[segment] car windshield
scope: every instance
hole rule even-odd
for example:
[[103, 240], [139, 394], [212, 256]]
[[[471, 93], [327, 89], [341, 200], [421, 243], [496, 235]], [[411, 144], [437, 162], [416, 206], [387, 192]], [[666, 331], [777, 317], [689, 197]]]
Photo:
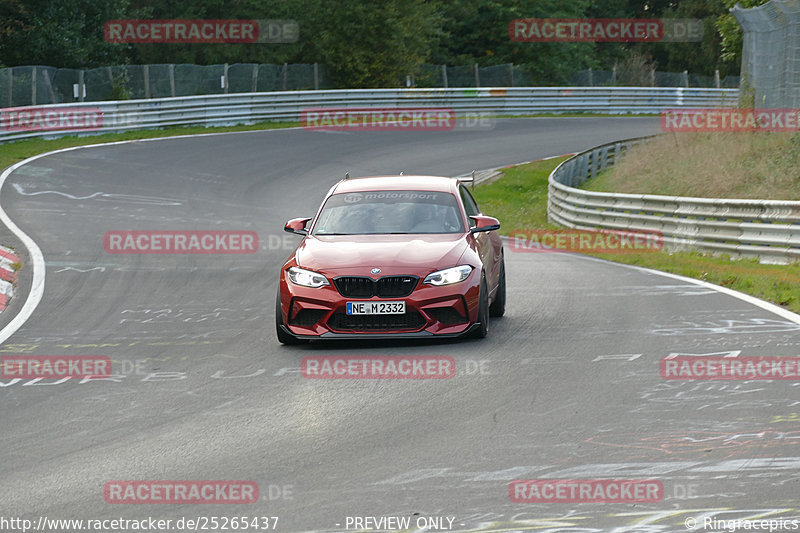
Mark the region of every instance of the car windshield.
[[399, 191], [385, 190], [334, 194], [327, 200], [313, 229], [313, 235], [403, 234], [427, 234], [460, 233], [465, 230], [457, 201], [453, 194], [443, 192], [421, 191]]

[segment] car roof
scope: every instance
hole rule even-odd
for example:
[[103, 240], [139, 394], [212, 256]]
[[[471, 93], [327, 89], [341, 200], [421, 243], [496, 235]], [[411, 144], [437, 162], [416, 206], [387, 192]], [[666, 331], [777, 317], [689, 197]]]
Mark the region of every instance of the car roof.
[[449, 177], [416, 175], [389, 175], [385, 176], [376, 176], [345, 179], [336, 184], [330, 194], [386, 190], [416, 190], [438, 192], [454, 192], [457, 180]]

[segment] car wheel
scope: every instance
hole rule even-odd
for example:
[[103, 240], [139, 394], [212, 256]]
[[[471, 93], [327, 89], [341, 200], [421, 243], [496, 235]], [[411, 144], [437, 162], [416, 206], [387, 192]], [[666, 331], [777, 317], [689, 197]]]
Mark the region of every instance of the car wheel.
[[505, 274], [504, 259], [501, 255], [499, 282], [495, 298], [489, 309], [490, 316], [495, 317], [501, 317], [505, 314], [506, 294], [506, 283]]
[[278, 292], [276, 300], [275, 319], [276, 317], [276, 333], [278, 341], [282, 344], [287, 345], [296, 345], [303, 344], [307, 341], [297, 338], [283, 330], [282, 326], [283, 326], [280, 302], [280, 292]]
[[484, 338], [488, 335], [489, 327], [489, 312], [488, 289], [484, 275], [482, 277], [480, 287], [478, 317], [479, 327], [475, 330], [474, 335], [475, 338]]

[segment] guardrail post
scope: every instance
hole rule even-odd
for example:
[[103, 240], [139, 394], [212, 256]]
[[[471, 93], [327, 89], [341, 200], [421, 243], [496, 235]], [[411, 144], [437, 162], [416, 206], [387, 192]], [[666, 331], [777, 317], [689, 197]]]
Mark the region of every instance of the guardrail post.
[[683, 73], [683, 77], [684, 87], [687, 88], [689, 87], [688, 72], [688, 70], [684, 70]]
[[288, 72], [288, 63], [284, 63], [283, 68], [282, 90], [285, 91], [287, 90]]
[[13, 107], [13, 68], [10, 67], [5, 70], [8, 72], [8, 87], [7, 85], [8, 93], [8, 107]]
[[223, 74], [222, 81], [223, 89], [223, 93], [226, 94], [228, 93], [228, 71], [229, 67], [228, 63], [224, 63], [223, 68]]
[[314, 82], [314, 89], [317, 90], [319, 89], [319, 74], [318, 63], [316, 62], [315, 61], [313, 70]]
[[255, 64], [253, 68], [252, 75], [252, 92], [257, 92], [258, 76], [260, 64]]
[[475, 63], [474, 66], [474, 70], [475, 84], [476, 88], [480, 87], [480, 83], [479, 68], [477, 63]]
[[582, 182], [589, 173], [590, 165], [590, 161], [591, 153], [584, 155], [582, 162], [581, 175], [582, 176], [581, 181]]
[[720, 73], [718, 69], [715, 69], [715, 73], [714, 77], [715, 81], [715, 86], [717, 89], [721, 88], [720, 75]]
[[617, 66], [615, 63], [612, 69], [612, 77], [611, 82], [612, 86], [615, 86], [617, 81]]
[[31, 93], [31, 105], [36, 105], [37, 93], [36, 80], [37, 82], [37, 67], [33, 65], [32, 70]]
[[175, 92], [175, 84], [174, 69], [175, 65], [173, 64], [169, 64], [169, 72], [170, 92], [172, 97], [175, 97], [176, 93]]
[[650, 86], [655, 88], [656, 84], [656, 73], [655, 68], [651, 68], [650, 73]]
[[148, 99], [151, 97], [150, 94], [149, 71], [149, 65], [147, 64], [143, 66], [143, 78], [145, 94], [145, 98]]
[[600, 155], [599, 170], [601, 171], [606, 169], [608, 165], [608, 160], [609, 148], [608, 146], [604, 146], [601, 151]]
[[442, 71], [442, 75], [444, 88], [448, 88], [448, 86], [447, 65], [443, 64], [441, 67]]

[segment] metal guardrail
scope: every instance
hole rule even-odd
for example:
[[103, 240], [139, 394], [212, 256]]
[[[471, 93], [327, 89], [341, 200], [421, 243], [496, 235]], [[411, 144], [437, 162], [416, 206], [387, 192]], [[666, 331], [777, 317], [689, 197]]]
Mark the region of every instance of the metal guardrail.
[[5, 113], [31, 111], [44, 107], [18, 108], [0, 110], [0, 142], [35, 137], [54, 137], [69, 134], [90, 134], [198, 124], [209, 126], [248, 124], [271, 120], [298, 121], [303, 109], [317, 107], [351, 108], [356, 107], [450, 107], [458, 114], [484, 112], [496, 115], [521, 115], [552, 112], [643, 113], [657, 113], [666, 108], [736, 106], [738, 101], [738, 89], [611, 87], [582, 87], [568, 88], [546, 87], [503, 88], [395, 89], [362, 89], [249, 93], [51, 105], [43, 106], [48, 110], [93, 109], [102, 114], [102, 127], [90, 131], [83, 127], [30, 131], [12, 131], [3, 117]]
[[602, 145], [576, 155], [560, 164], [549, 176], [548, 199], [548, 217], [550, 221], [570, 228], [658, 232], [662, 233], [665, 249], [674, 251], [694, 249], [728, 254], [735, 257], [754, 257], [765, 263], [787, 263], [800, 260], [800, 201], [703, 198], [595, 192], [575, 188], [615, 163], [632, 146], [645, 142], [652, 137], [646, 137]]

